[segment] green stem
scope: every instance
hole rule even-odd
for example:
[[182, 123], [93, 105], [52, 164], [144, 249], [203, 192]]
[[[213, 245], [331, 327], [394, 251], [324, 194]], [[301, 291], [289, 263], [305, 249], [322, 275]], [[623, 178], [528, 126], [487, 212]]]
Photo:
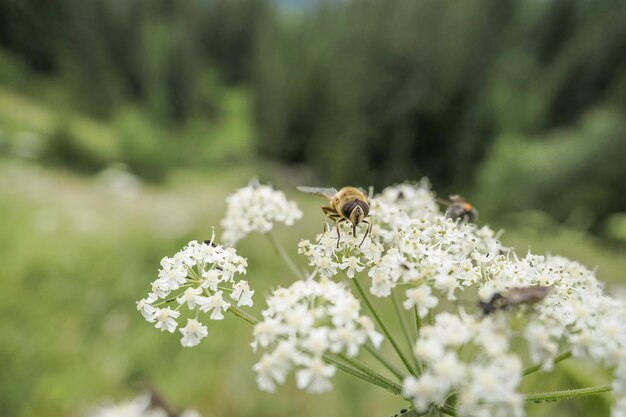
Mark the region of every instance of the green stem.
[[374, 308], [365, 292], [362, 287], [357, 278], [352, 279], [356, 287], [362, 298], [378, 324], [387, 338], [390, 342], [408, 371], [412, 374], [414, 372], [410, 365], [408, 361], [400, 349], [398, 345]]
[[533, 393], [527, 394], [525, 400], [529, 402], [538, 402], [562, 400], [578, 397], [598, 394], [611, 391], [612, 389], [611, 385], [601, 386], [567, 390], [548, 392]]
[[284, 249], [276, 239], [273, 234], [271, 230], [269, 232], [265, 233], [278, 255], [283, 259], [288, 266], [294, 273], [298, 277], [302, 279], [306, 279], [306, 276], [303, 271], [299, 268], [297, 266], [294, 262], [289, 256]]
[[[410, 409], [404, 414], [398, 416], [405, 417], [411, 417], [428, 416], [437, 415], [430, 412], [419, 413], [414, 409]], [[453, 407], [448, 405], [444, 405], [438, 408], [438, 410], [443, 413], [450, 416], [457, 416], [456, 409]]]
[[[417, 338], [419, 338], [420, 332], [422, 325], [422, 321], [419, 315], [417, 305], [415, 305], [413, 310], [414, 310], [415, 321]], [[421, 361], [417, 359], [417, 365], [418, 373], [421, 374], [423, 370], [423, 366]]]
[[[538, 364], [536, 365], [535, 365], [525, 369], [522, 374], [524, 376], [531, 374], [541, 369], [542, 365], [543, 364]], [[562, 361], [571, 357], [572, 356], [571, 352], [567, 351], [557, 356], [554, 360], [554, 364], [556, 364]]]
[[391, 385], [388, 385], [379, 380], [375, 379], [364, 373], [347, 365], [333, 357], [327, 354], [326, 354], [321, 357], [325, 362], [331, 364], [335, 366], [339, 369], [347, 373], [356, 377], [385, 389], [390, 392], [396, 395], [400, 395], [401, 391], [401, 388], [397, 388]]
[[404, 312], [403, 312], [399, 301], [396, 292], [392, 290], [392, 295], [394, 307], [397, 315], [401, 323], [401, 325], [409, 350], [410, 356], [412, 357], [414, 364], [414, 369], [413, 371], [417, 376], [419, 367], [417, 358], [410, 353], [413, 351], [413, 344], [411, 341], [411, 337], [409, 329], [406, 321]]
[[232, 305], [227, 309], [236, 316], [243, 319], [244, 320], [250, 324], [254, 325], [258, 324], [260, 320], [244, 311], [233, 305]]
[[456, 409], [453, 407], [449, 405], [444, 405], [440, 407], [440, 410], [444, 413], [450, 416], [456, 416]]
[[415, 320], [417, 335], [419, 337], [420, 330], [422, 326], [422, 321], [419, 315], [417, 305], [415, 305], [414, 308], [414, 312]]
[[364, 345], [364, 349], [368, 352], [375, 358], [387, 369], [393, 374], [401, 381], [403, 380], [404, 376], [400, 371], [391, 364], [384, 358], [373, 348], [367, 345]]
[[370, 369], [370, 368], [356, 360], [348, 357], [342, 353], [336, 355], [346, 363], [372, 378], [385, 385], [388, 391], [396, 394], [400, 394], [403, 388], [398, 384], [390, 380]]

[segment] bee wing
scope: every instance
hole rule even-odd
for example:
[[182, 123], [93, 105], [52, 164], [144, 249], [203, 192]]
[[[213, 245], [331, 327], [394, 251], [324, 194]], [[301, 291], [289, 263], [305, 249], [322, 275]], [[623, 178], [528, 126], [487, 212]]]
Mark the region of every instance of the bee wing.
[[464, 203], [468, 201], [463, 197], [459, 195], [455, 194], [456, 195], [450, 195], [449, 197], [451, 202], [454, 203]]
[[328, 199], [332, 199], [337, 192], [338, 191], [334, 188], [311, 187], [303, 186], [298, 186], [297, 189], [302, 192], [317, 195]]

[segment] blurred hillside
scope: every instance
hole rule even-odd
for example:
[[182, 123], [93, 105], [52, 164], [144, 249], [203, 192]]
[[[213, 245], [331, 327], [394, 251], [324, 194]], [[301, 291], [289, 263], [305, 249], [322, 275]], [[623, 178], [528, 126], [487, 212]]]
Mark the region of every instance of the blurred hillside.
[[312, 167], [322, 184], [382, 185], [428, 175], [442, 195], [454, 192], [471, 196], [490, 220], [509, 210], [539, 209], [570, 225], [599, 232], [624, 224], [626, 199], [626, 27], [623, 23], [625, 0], [586, 1], [478, 0], [464, 3], [428, 0], [410, 2], [395, 0], [275, 2], [268, 0], [156, 1], [0, 0], [0, 126], [4, 150], [91, 174], [119, 161], [146, 180], [161, 181], [175, 168], [217, 169], [234, 164], [245, 164], [259, 157]]

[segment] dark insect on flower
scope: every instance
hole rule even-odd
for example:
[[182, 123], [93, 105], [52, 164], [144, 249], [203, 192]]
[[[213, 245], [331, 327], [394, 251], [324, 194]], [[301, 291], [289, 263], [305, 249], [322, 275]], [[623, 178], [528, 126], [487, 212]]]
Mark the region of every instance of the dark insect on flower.
[[402, 414], [404, 414], [409, 410], [405, 409], [401, 409], [400, 412]]
[[[217, 247], [218, 245], [214, 242], [214, 238], [210, 239], [208, 239], [203, 241], [204, 244], [213, 247]], [[217, 265], [214, 267], [218, 270], [222, 271], [223, 269], [221, 266]]]
[[552, 287], [544, 287], [539, 286], [535, 287], [531, 287], [513, 288], [504, 293], [495, 293], [491, 298], [489, 302], [480, 301], [479, 305], [485, 315], [490, 314], [498, 310], [503, 310], [509, 307], [525, 304], [533, 304], [541, 301], [552, 291]]
[[465, 222], [473, 222], [477, 219], [478, 215], [478, 211], [473, 204], [469, 203], [466, 199], [458, 195], [451, 195], [449, 201], [441, 199], [437, 199], [439, 203], [448, 206], [446, 213], [446, 217], [453, 219], [453, 220], [460, 219]]

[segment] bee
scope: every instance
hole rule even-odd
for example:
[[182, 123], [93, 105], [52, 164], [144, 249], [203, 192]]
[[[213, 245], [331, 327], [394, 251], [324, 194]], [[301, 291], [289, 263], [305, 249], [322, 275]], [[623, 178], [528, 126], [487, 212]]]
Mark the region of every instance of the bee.
[[469, 203], [466, 199], [458, 195], [450, 195], [450, 201], [438, 199], [439, 203], [446, 205], [448, 209], [445, 216], [454, 220], [459, 219], [466, 222], [473, 222], [477, 219], [478, 215], [478, 211], [473, 204]]
[[340, 237], [339, 224], [348, 220], [352, 225], [353, 235], [356, 236], [356, 230], [360, 223], [364, 223], [368, 225], [367, 230], [359, 246], [362, 245], [369, 233], [371, 232], [372, 224], [365, 219], [369, 214], [369, 204], [365, 192], [361, 189], [353, 187], [344, 187], [338, 191], [333, 188], [324, 188], [297, 186], [299, 191], [320, 196], [329, 199], [329, 206], [323, 206], [322, 210], [325, 216], [334, 222], [337, 232], [338, 239], [337, 246], [338, 248]]
[[536, 287], [528, 287], [514, 288], [509, 290], [505, 293], [495, 293], [489, 302], [480, 302], [479, 305], [485, 315], [487, 315], [497, 310], [503, 310], [509, 307], [525, 304], [533, 304], [541, 301], [546, 298], [552, 290], [552, 287], [543, 286], [538, 286]]

